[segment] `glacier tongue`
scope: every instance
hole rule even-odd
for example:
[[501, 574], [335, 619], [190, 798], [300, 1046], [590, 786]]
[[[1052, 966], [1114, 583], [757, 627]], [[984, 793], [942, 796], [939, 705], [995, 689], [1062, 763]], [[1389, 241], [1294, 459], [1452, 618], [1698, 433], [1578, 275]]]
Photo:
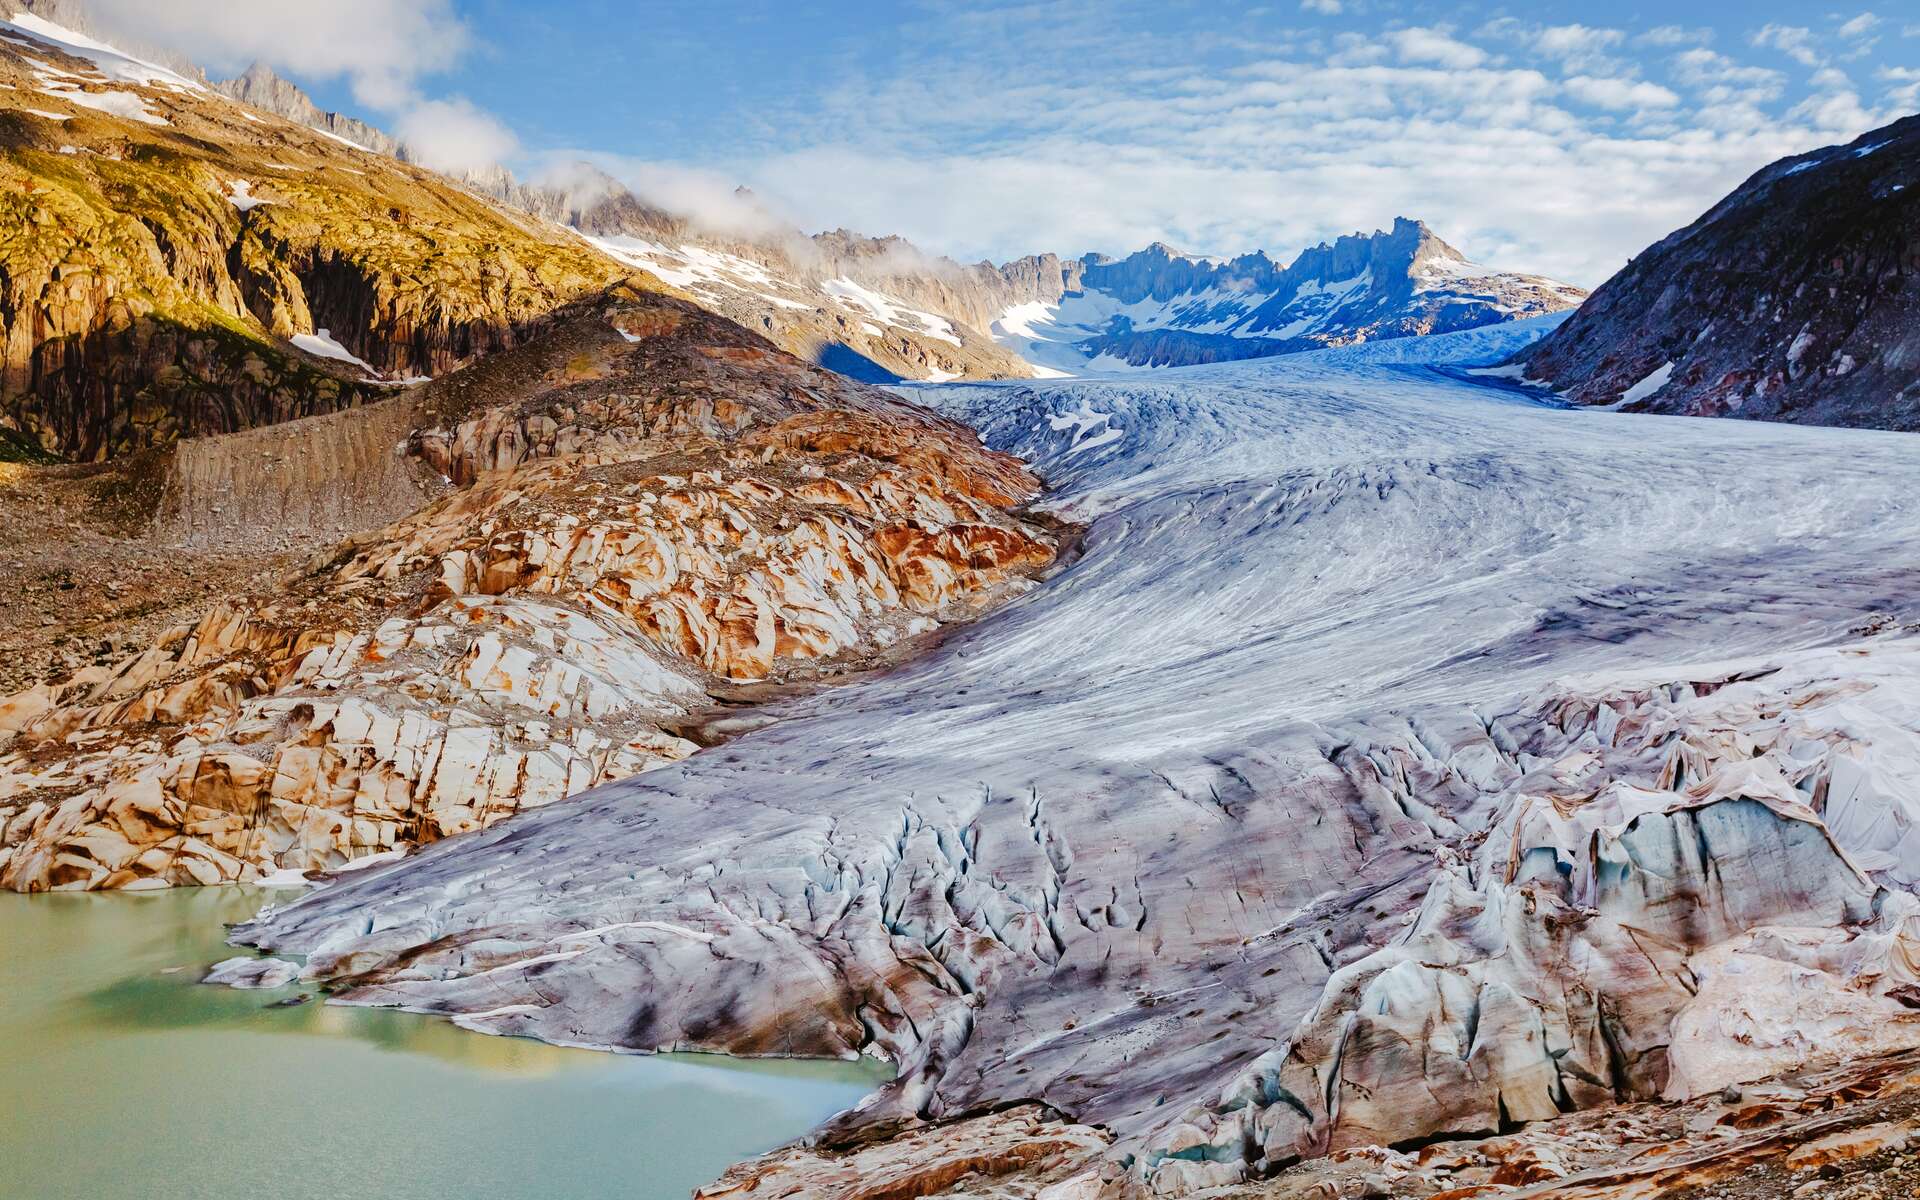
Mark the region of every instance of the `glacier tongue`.
[[[1920, 620], [1920, 458], [1909, 435], [1549, 410], [1466, 380], [1463, 367], [1501, 360], [1543, 328], [1530, 322], [1217, 367], [1060, 384], [931, 388], [919, 395], [1040, 467], [1058, 513], [1089, 525], [1079, 559], [1053, 580], [890, 676], [787, 703], [782, 720], [707, 752], [325, 887], [241, 930], [241, 941], [310, 955], [306, 974], [343, 985], [336, 999], [469, 1015], [470, 1027], [588, 1046], [890, 1056], [900, 1078], [822, 1136], [1036, 1101], [1112, 1132], [1132, 1178], [1165, 1193], [1206, 1187], [1349, 1144], [1427, 1137], [1777, 1069], [1813, 1051], [1920, 1040], [1890, 992], [1920, 958], [1911, 882], [1920, 874], [1920, 644], [1863, 631]], [[1795, 1012], [1747, 1011], [1737, 979], [1795, 1003]]]

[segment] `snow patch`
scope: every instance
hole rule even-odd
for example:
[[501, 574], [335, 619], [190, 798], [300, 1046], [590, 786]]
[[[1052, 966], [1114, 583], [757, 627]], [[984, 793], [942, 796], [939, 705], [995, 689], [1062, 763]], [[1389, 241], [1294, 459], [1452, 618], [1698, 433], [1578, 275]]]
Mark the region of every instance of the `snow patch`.
[[1632, 405], [1653, 395], [1668, 383], [1675, 368], [1674, 361], [1668, 361], [1635, 384], [1622, 395], [1618, 403], [1622, 406]]
[[237, 178], [229, 183], [228, 199], [241, 212], [247, 212], [254, 208], [271, 202], [263, 198], [252, 196], [251, 191], [251, 181]]
[[256, 886], [271, 888], [300, 887], [310, 887], [314, 885], [299, 868], [282, 867], [262, 876], [254, 882]]
[[356, 858], [330, 872], [333, 876], [359, 871], [392, 862], [406, 857], [407, 851], [403, 849], [393, 849]]
[[1472, 376], [1510, 379], [1518, 381], [1525, 379], [1525, 363], [1513, 363], [1499, 366], [1476, 368], [1469, 368], [1465, 373]]
[[843, 276], [821, 284], [821, 291], [844, 305], [862, 311], [884, 324], [912, 330], [958, 347], [962, 344], [950, 321], [938, 315], [914, 309]]
[[158, 65], [127, 54], [111, 45], [29, 13], [23, 13], [0, 23], [0, 37], [7, 36], [7, 30], [23, 33], [35, 41], [50, 46], [70, 56], [91, 62], [98, 73], [110, 81], [195, 92], [207, 92], [204, 85]]
[[140, 97], [134, 93], [121, 91], [89, 92], [77, 90], [61, 90], [54, 93], [64, 101], [114, 116], [154, 126], [171, 126], [171, 121], [148, 110]]
[[309, 126], [310, 131], [349, 147], [371, 154], [378, 153], [370, 147], [324, 129]]
[[378, 374], [368, 363], [353, 354], [332, 337], [329, 330], [322, 328], [311, 334], [297, 334], [289, 339], [295, 346], [315, 356], [357, 365], [372, 376]]

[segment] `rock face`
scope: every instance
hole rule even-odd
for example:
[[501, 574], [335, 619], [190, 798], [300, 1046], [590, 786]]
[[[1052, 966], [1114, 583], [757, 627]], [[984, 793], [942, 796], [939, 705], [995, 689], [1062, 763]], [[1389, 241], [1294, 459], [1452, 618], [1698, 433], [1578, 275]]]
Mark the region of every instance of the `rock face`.
[[263, 62], [255, 62], [241, 75], [233, 79], [215, 82], [212, 86], [219, 92], [254, 108], [275, 114], [295, 123], [319, 130], [374, 151], [401, 158], [401, 144], [383, 131], [355, 118], [340, 113], [322, 110], [297, 86], [282, 78]]
[[[976, 1195], [994, 1180], [1016, 1175], [1027, 1188], [1051, 1178], [1103, 1151], [1107, 1140], [1098, 1130], [1062, 1124], [1034, 1106], [1023, 1106], [949, 1125], [911, 1132], [882, 1145], [834, 1155], [793, 1147], [735, 1167], [720, 1180], [696, 1193], [696, 1200], [777, 1200], [831, 1196], [843, 1200], [900, 1200], [945, 1194]], [[1093, 1200], [1091, 1193], [1076, 1196], [1060, 1190], [1057, 1200]]]
[[1525, 374], [1577, 403], [1650, 412], [1920, 430], [1920, 117], [1910, 117], [1851, 142], [1783, 160], [1762, 170], [1691, 225], [1645, 251], [1593, 295], [1584, 308], [1524, 358]]
[[285, 594], [231, 602], [134, 654], [0, 700], [0, 885], [19, 890], [206, 884], [322, 869], [427, 843], [686, 756], [696, 745], [669, 730], [708, 705], [713, 686], [800, 679], [861, 660], [1022, 589], [1054, 559], [1052, 536], [1008, 514], [1038, 489], [1017, 462], [983, 449], [968, 429], [798, 361], [692, 305], [626, 290], [569, 314], [537, 343], [384, 403], [416, 422], [405, 455], [426, 477], [446, 480], [441, 498], [384, 528], [349, 541], [285, 583]]
[[1917, 957], [1913, 773], [1920, 760], [1920, 564], [1905, 532], [1920, 500], [1920, 464], [1901, 435], [1611, 418], [1527, 406], [1411, 363], [1489, 364], [1511, 355], [1528, 331], [1497, 327], [1157, 377], [923, 392], [1050, 476], [1059, 513], [1090, 525], [1072, 567], [893, 674], [783, 708], [784, 718], [715, 749], [331, 884], [239, 931], [241, 942], [296, 955], [337, 1001], [451, 1014], [472, 1029], [611, 1048], [887, 1056], [898, 1078], [819, 1132], [812, 1150], [829, 1162], [883, 1140], [1030, 1102], [1114, 1139], [1086, 1170], [1116, 1192], [1173, 1194], [1256, 1182], [1296, 1161], [1710, 1088], [1832, 1052], [1865, 1054], [1920, 1039], [1904, 997]]
[[0, 424], [34, 453], [93, 461], [195, 435], [227, 432], [362, 404], [383, 393], [385, 381], [444, 373], [472, 356], [516, 344], [553, 309], [631, 273], [574, 238], [483, 201], [432, 174], [239, 105], [191, 78], [61, 39], [44, 25], [0, 25], [1, 139], [0, 264]]

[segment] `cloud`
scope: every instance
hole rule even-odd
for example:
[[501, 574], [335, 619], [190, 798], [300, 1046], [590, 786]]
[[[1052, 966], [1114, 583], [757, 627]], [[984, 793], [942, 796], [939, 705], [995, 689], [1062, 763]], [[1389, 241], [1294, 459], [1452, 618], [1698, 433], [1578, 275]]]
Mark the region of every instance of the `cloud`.
[[1635, 40], [1645, 44], [1659, 46], [1703, 45], [1713, 40], [1713, 32], [1709, 29], [1690, 29], [1676, 25], [1664, 25], [1644, 31], [1637, 35]]
[[400, 108], [413, 96], [418, 78], [450, 67], [474, 45], [471, 32], [446, 0], [330, 0], [324, 3], [277, 3], [248, 0], [89, 0], [88, 13], [106, 29], [176, 48], [215, 73], [237, 73], [256, 59], [309, 78], [348, 78], [359, 102], [381, 109]]
[[1601, 53], [1625, 41], [1625, 35], [1621, 30], [1592, 28], [1577, 24], [1541, 29], [1533, 38], [1533, 47], [1541, 54], [1561, 60], [1582, 59]]
[[1813, 35], [1811, 29], [1769, 23], [1753, 34], [1750, 40], [1755, 47], [1772, 48], [1807, 66], [1818, 66], [1825, 60], [1813, 47]]
[[1920, 69], [1888, 67], [1879, 71], [1879, 77], [1892, 85], [1887, 92], [1887, 101], [1890, 107], [1897, 110], [1911, 111], [1920, 107]]
[[1810, 97], [1790, 110], [1789, 116], [1830, 134], [1834, 141], [1844, 140], [1884, 123], [1887, 115], [1865, 108], [1858, 93], [1850, 89], [1842, 89]]
[[1301, 10], [1327, 15], [1339, 15], [1343, 10], [1343, 5], [1340, 0], [1301, 0]]
[[1881, 24], [1881, 19], [1871, 12], [1864, 12], [1839, 26], [1838, 32], [1841, 36], [1852, 39], [1866, 37]]
[[494, 165], [517, 149], [517, 140], [502, 122], [460, 97], [427, 98], [419, 81], [453, 66], [475, 46], [473, 35], [447, 0], [326, 0], [322, 2], [268, 2], [253, 0], [88, 0], [88, 12], [104, 29], [136, 41], [171, 46], [215, 74], [235, 74], [257, 60], [302, 79], [347, 79], [358, 102], [389, 115], [393, 131], [425, 165], [459, 173]]
[[685, 219], [710, 233], [753, 238], [782, 237], [794, 231], [794, 221], [739, 185], [740, 179], [724, 172], [590, 150], [558, 150], [550, 153], [534, 175], [535, 182], [563, 188], [577, 200], [592, 198], [580, 195], [582, 178], [592, 179], [581, 170], [581, 163], [605, 173], [648, 204]]
[[1777, 97], [1784, 83], [1784, 76], [1771, 68], [1742, 64], [1720, 53], [1702, 48], [1695, 48], [1676, 55], [1673, 61], [1673, 76], [1682, 84], [1697, 87], [1741, 87], [1767, 98]]
[[406, 145], [414, 159], [431, 169], [458, 174], [494, 166], [514, 154], [518, 148], [518, 138], [499, 121], [461, 97], [447, 100], [425, 100], [412, 103], [401, 112], [392, 132]]
[[[1112, 5], [1138, 16], [1131, 0], [1063, 0], [1043, 6], [1051, 35], [1077, 10], [1087, 17], [1069, 31], [1102, 72], [1062, 74], [1049, 68], [1048, 42], [1007, 14], [1022, 6], [991, 5], [996, 20], [968, 35], [941, 23], [919, 31], [927, 48], [877, 70], [840, 76], [822, 97], [763, 114], [775, 131], [764, 144], [733, 147], [713, 164], [783, 202], [801, 228], [849, 227], [904, 236], [929, 251], [969, 261], [1047, 251], [1127, 253], [1158, 239], [1207, 255], [1263, 248], [1281, 258], [1340, 233], [1384, 227], [1398, 214], [1423, 218], [1479, 261], [1596, 285], [1642, 248], [1691, 221], [1765, 163], [1863, 133], [1900, 79], [1875, 80], [1871, 93], [1833, 75], [1810, 84], [1758, 59], [1741, 35], [1726, 55], [1701, 44], [1709, 35], [1681, 29], [1643, 41], [1635, 27], [1544, 26], [1506, 18], [1473, 29], [1433, 26], [1263, 39], [1225, 39], [1174, 50], [1101, 13]], [[1611, 54], [1631, 61], [1585, 66]]]
[[1433, 65], [1461, 69], [1477, 67], [1488, 60], [1488, 54], [1479, 48], [1457, 40], [1440, 30], [1420, 26], [1388, 33], [1384, 40], [1392, 46], [1401, 62]]
[[1609, 110], [1668, 108], [1679, 104], [1681, 98], [1668, 88], [1650, 82], [1574, 75], [1561, 82], [1569, 96], [1580, 102]]

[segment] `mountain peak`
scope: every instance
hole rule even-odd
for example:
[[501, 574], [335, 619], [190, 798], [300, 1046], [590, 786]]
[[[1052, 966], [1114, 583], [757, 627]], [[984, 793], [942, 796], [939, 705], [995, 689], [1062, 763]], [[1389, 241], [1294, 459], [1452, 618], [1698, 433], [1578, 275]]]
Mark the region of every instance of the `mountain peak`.
[[351, 116], [323, 110], [297, 85], [281, 76], [267, 62], [256, 60], [237, 78], [211, 82], [214, 90], [248, 105], [378, 152], [404, 158], [404, 150], [397, 140], [378, 128]]

